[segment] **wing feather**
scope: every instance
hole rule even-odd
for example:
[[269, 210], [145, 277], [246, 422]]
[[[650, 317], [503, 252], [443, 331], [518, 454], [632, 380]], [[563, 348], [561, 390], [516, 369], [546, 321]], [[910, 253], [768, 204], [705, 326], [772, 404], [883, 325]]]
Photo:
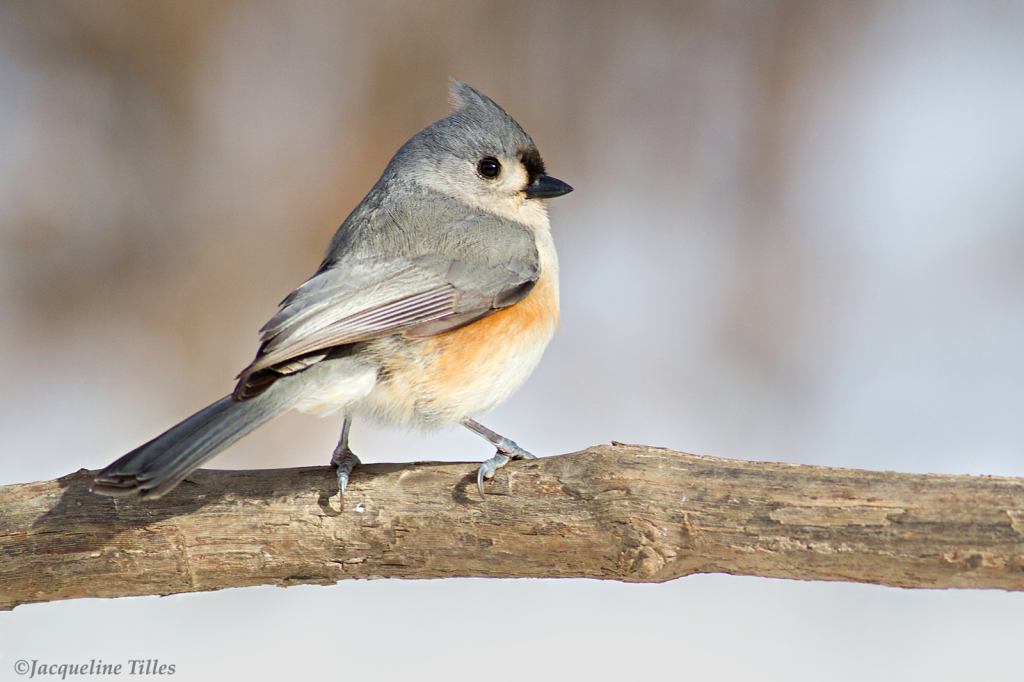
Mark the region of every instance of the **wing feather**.
[[358, 242], [348, 244], [341, 258], [326, 261], [319, 271], [282, 301], [281, 308], [261, 330], [261, 347], [254, 361], [241, 374], [235, 394], [238, 399], [254, 396], [269, 386], [265, 369], [276, 375], [300, 370], [325, 357], [327, 349], [402, 332], [415, 336], [435, 335], [469, 323], [516, 302], [528, 294], [539, 275], [539, 258], [533, 235], [525, 226], [494, 216], [476, 214], [448, 224], [447, 229], [435, 229], [406, 244], [405, 252], [384, 260], [366, 255], [381, 250], [378, 243], [363, 249]]

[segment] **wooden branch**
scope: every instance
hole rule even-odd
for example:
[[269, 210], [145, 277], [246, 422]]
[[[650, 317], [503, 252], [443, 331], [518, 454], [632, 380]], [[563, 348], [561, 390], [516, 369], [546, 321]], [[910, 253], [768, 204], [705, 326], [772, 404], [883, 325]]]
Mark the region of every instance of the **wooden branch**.
[[489, 482], [487, 500], [481, 500], [475, 486], [476, 464], [378, 464], [356, 468], [341, 513], [333, 470], [327, 467], [249, 471], [199, 471], [165, 498], [149, 502], [91, 494], [87, 470], [53, 481], [0, 487], [0, 609], [56, 599], [180, 593], [264, 584], [333, 583], [343, 578], [528, 577], [582, 577], [656, 583], [691, 574], [713, 572], [811, 580], [841, 580], [907, 587], [1024, 589], [1024, 479], [901, 474], [698, 457], [656, 448], [615, 444], [564, 456], [512, 463]]

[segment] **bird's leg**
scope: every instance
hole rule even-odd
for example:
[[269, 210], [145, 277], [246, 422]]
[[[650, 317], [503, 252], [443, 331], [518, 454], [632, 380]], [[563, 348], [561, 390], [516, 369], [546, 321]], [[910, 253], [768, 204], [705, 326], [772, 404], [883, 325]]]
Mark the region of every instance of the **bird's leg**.
[[511, 440], [502, 436], [471, 419], [466, 419], [460, 423], [475, 433], [481, 436], [497, 448], [497, 453], [491, 458], [482, 463], [478, 471], [477, 481], [479, 490], [482, 497], [484, 496], [483, 480], [494, 476], [497, 469], [503, 467], [512, 459], [532, 459], [536, 457]]
[[337, 478], [340, 490], [340, 497], [343, 499], [345, 489], [349, 480], [349, 476], [356, 465], [360, 464], [360, 460], [351, 450], [349, 446], [349, 434], [352, 420], [351, 416], [345, 415], [341, 435], [337, 446], [332, 454], [331, 464], [338, 467]]

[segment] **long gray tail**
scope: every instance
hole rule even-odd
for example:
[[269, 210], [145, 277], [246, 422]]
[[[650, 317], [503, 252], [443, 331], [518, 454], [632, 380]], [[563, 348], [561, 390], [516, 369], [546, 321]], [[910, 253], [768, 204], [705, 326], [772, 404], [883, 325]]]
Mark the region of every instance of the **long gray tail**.
[[226, 448], [265, 423], [287, 411], [294, 402], [294, 397], [285, 392], [271, 390], [252, 399], [238, 402], [227, 396], [192, 415], [166, 432], [122, 457], [97, 474], [92, 487], [95, 492], [108, 495], [125, 495], [136, 494], [142, 498], [157, 498], [169, 492], [193, 471]]

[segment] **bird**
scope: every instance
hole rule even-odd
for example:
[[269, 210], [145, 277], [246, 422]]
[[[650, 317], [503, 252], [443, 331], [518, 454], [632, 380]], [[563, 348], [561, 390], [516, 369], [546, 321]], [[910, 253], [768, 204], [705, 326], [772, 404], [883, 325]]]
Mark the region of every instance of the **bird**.
[[466, 83], [450, 79], [451, 112], [410, 138], [388, 163], [378, 181], [337, 230], [317, 271], [282, 301], [276, 314], [262, 327], [257, 357], [238, 374], [233, 392], [196, 413], [97, 472], [91, 489], [99, 494], [150, 499], [164, 496], [204, 463], [262, 425], [292, 409], [322, 416], [343, 415], [341, 436], [331, 456], [342, 498], [354, 467], [361, 463], [349, 445], [350, 428], [356, 418], [391, 427], [431, 431], [458, 423], [487, 440], [497, 450], [477, 471], [477, 488], [484, 498], [484, 483], [511, 460], [535, 458], [529, 451], [475, 421], [515, 393], [536, 367], [560, 320], [558, 262], [545, 202], [573, 191], [570, 185], [549, 175], [536, 145], [519, 124], [496, 103]]

